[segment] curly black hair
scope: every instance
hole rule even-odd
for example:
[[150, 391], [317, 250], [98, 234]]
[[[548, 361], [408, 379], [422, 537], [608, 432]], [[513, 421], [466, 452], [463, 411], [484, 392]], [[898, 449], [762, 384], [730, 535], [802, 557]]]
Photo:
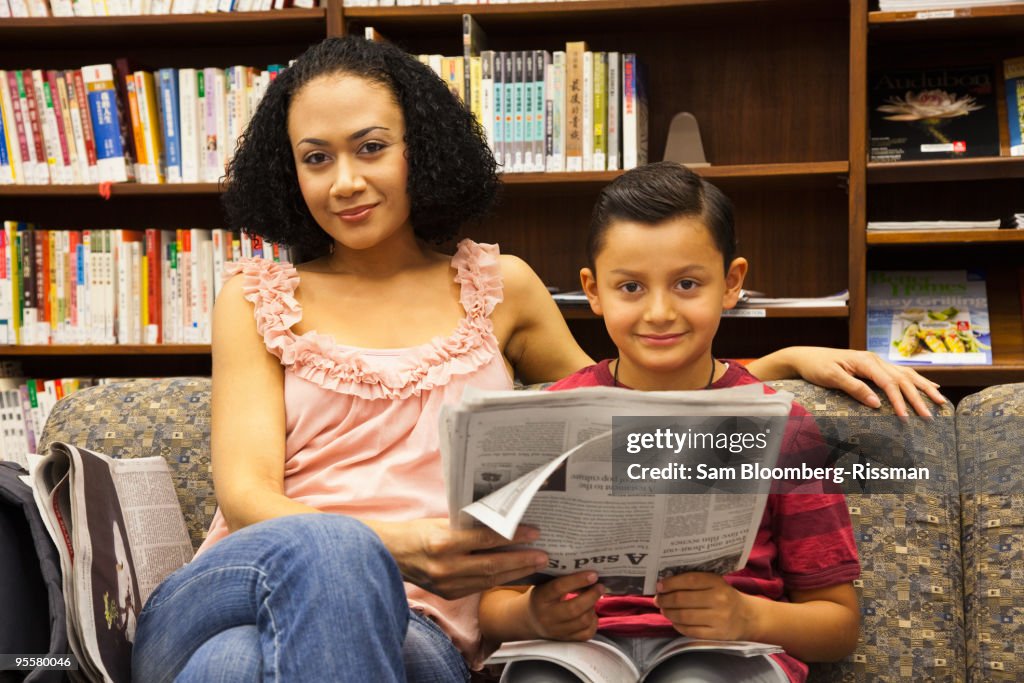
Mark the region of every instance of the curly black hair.
[[287, 125], [291, 100], [306, 83], [325, 75], [349, 73], [389, 87], [403, 112], [409, 171], [407, 189], [410, 200], [410, 219], [416, 236], [437, 244], [453, 238], [465, 222], [483, 217], [490, 210], [499, 187], [495, 162], [478, 122], [431, 69], [397, 47], [351, 36], [327, 39], [309, 48], [271, 83], [240, 140], [234, 157], [228, 165], [222, 201], [230, 228], [245, 231], [288, 246], [307, 256], [324, 253], [332, 238], [316, 223], [303, 198], [299, 187]]

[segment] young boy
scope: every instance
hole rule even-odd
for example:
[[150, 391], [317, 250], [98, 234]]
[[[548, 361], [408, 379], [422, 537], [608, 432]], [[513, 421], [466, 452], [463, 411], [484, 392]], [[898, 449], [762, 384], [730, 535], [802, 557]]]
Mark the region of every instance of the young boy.
[[[747, 658], [711, 653], [691, 653], [662, 663], [647, 680], [762, 681], [805, 681], [808, 661], [839, 660], [856, 646], [859, 624], [857, 600], [852, 581], [859, 576], [859, 564], [845, 501], [841, 494], [774, 494], [770, 496], [746, 567], [726, 576], [695, 572], [676, 575], [659, 582], [656, 596], [605, 596], [593, 571], [569, 575], [532, 588], [502, 587], [484, 594], [479, 616], [484, 637], [497, 641], [529, 639], [587, 640], [596, 632], [632, 656], [642, 670], [644, 659], [678, 634], [696, 638], [757, 641], [781, 646], [786, 654]], [[551, 386], [552, 390], [591, 386], [618, 386], [644, 391], [714, 389], [758, 382], [740, 364], [715, 360], [711, 349], [723, 310], [735, 307], [749, 264], [736, 253], [732, 204], [719, 190], [683, 166], [665, 161], [628, 171], [602, 191], [593, 213], [588, 248], [589, 267], [581, 269], [582, 284], [593, 311], [602, 317], [620, 355], [584, 369]], [[503, 681], [576, 680], [572, 674], [549, 663], [518, 662], [508, 666]], [[797, 434], [787, 433], [782, 451], [791, 450]], [[794, 403], [791, 418], [808, 414]]]

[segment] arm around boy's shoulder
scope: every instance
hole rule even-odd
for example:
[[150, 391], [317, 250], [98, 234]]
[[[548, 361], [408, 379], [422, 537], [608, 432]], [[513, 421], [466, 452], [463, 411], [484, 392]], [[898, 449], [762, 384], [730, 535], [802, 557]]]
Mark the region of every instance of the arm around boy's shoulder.
[[505, 300], [494, 310], [493, 318], [498, 338], [505, 342], [504, 355], [515, 369], [517, 376], [527, 383], [534, 383], [558, 380], [576, 371], [592, 362], [576, 343], [552, 297], [536, 273], [521, 258], [502, 254], [500, 261]]

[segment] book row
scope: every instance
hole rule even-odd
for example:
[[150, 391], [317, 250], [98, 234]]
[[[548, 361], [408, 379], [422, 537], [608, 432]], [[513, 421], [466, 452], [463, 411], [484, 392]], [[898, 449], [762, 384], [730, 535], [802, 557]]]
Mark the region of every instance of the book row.
[[247, 66], [165, 69], [154, 72], [132, 69], [125, 59], [112, 64], [97, 64], [69, 70], [32, 69], [0, 71], [0, 184], [71, 184], [136, 181], [146, 183], [218, 182], [234, 150], [235, 144], [265, 90], [283, 66], [272, 65], [263, 70]]
[[262, 241], [259, 237], [219, 229], [137, 230], [41, 230], [29, 224], [6, 221], [0, 236], [0, 345], [210, 343], [212, 305], [224, 279], [226, 263], [248, 257], [290, 261], [288, 248]]
[[[871, 75], [869, 86], [870, 161], [893, 161], [998, 156], [1001, 152], [997, 69], [990, 65], [884, 70]], [[1008, 151], [1011, 156], [1024, 156], [1024, 56], [1003, 60], [1001, 72], [1005, 93], [1005, 114], [1008, 133]]]
[[37, 379], [4, 375], [0, 380], [0, 460], [10, 460], [24, 464], [25, 454], [37, 452], [38, 440], [48, 417], [57, 401], [74, 392], [89, 386], [106, 383], [111, 380], [86, 378]]
[[[463, 56], [417, 55], [418, 59], [432, 68], [478, 119], [502, 172], [604, 171], [629, 169], [647, 163], [647, 97], [643, 71], [634, 53], [592, 51], [584, 40], [567, 42], [564, 51], [528, 50], [499, 51], [484, 49], [485, 37], [469, 14], [463, 16]], [[372, 27], [366, 29], [368, 38], [380, 39]]]
[[456, 5], [514, 4], [530, 2], [559, 2], [580, 1], [582, 0], [343, 0], [343, 7], [381, 7], [404, 6], [433, 6]]
[[315, 0], [0, 0], [0, 18], [117, 16], [264, 11], [292, 8], [312, 8], [316, 6]]

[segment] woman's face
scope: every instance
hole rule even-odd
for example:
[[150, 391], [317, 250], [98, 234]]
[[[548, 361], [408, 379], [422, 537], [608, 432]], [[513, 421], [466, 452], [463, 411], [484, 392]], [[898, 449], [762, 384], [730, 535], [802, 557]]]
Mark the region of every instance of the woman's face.
[[407, 191], [408, 164], [405, 153], [403, 114], [390, 89], [383, 85], [360, 77], [339, 73], [314, 78], [293, 96], [288, 115], [288, 131], [302, 195], [313, 217], [342, 249], [363, 250], [379, 246], [395, 238], [404, 239], [411, 236], [410, 203]]

